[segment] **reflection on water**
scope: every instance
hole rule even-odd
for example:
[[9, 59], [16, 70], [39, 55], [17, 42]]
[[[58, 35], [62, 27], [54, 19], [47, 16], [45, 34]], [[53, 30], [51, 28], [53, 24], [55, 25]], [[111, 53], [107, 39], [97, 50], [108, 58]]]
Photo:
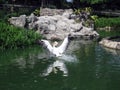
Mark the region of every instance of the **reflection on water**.
[[66, 67], [65, 63], [63, 61], [57, 60], [56, 61], [49, 65], [45, 71], [44, 69], [44, 73], [43, 71], [42, 76], [47, 76], [52, 72], [54, 72], [56, 74], [58, 70], [62, 71], [63, 72], [63, 76], [68, 76], [68, 69]]
[[113, 55], [117, 55], [120, 56], [120, 50], [112, 49], [104, 47], [105, 50], [113, 54]]
[[98, 44], [91, 41], [85, 41], [80, 40], [76, 41], [72, 41], [69, 46], [68, 48], [62, 57], [50, 57], [48, 51], [38, 46], [28, 48], [24, 49], [11, 50], [1, 51], [0, 54], [0, 90], [52, 90], [102, 90], [119, 90], [120, 88], [120, 56], [119, 51], [113, 50], [106, 48], [103, 47]]
[[55, 57], [55, 61], [46, 68], [48, 69], [45, 69], [41, 75], [43, 76], [47, 76], [51, 73], [54, 72], [56, 74], [58, 70], [63, 72], [63, 76], [68, 76], [68, 70], [65, 64], [66, 62], [73, 63], [77, 63], [78, 62], [76, 57], [72, 55], [73, 56], [69, 55], [66, 55], [64, 54], [60, 57]]

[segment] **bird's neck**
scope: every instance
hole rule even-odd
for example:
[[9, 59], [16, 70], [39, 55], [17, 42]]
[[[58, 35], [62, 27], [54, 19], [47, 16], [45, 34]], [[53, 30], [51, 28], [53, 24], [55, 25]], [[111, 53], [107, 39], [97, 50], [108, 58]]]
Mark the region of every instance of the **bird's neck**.
[[55, 44], [54, 46], [53, 44], [53, 48], [56, 48]]

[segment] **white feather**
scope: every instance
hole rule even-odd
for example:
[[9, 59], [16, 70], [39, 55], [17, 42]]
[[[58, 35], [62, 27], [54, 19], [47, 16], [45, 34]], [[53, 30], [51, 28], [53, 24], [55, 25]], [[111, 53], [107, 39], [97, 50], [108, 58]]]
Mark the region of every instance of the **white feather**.
[[68, 37], [68, 35], [64, 40], [62, 44], [58, 47], [53, 46], [52, 48], [52, 45], [48, 42], [50, 41], [44, 40], [40, 40], [44, 42], [45, 46], [47, 46], [47, 49], [57, 57], [60, 56], [62, 56], [63, 53], [66, 49], [69, 42]]

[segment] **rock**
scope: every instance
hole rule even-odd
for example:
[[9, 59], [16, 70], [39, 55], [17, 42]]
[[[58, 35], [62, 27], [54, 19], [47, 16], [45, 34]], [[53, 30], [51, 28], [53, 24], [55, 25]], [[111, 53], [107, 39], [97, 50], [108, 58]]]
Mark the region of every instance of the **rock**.
[[56, 30], [56, 25], [57, 19], [51, 16], [42, 16], [37, 19], [39, 20], [35, 22], [36, 27], [37, 25], [37, 30], [40, 30], [41, 34], [45, 34], [43, 33], [47, 31], [49, 33], [54, 33], [52, 32]]
[[99, 43], [100, 44], [101, 44], [106, 47], [114, 49], [120, 49], [120, 42], [116, 41], [111, 40], [113, 39], [107, 38], [102, 39]]
[[68, 18], [69, 19], [73, 12], [73, 10], [72, 9], [68, 9], [67, 11], [66, 9], [62, 15], [64, 17]]
[[36, 24], [32, 22], [28, 24], [28, 29], [35, 29], [36, 28]]
[[69, 31], [69, 24], [63, 21], [64, 20], [59, 20], [56, 25], [58, 31], [59, 30]]
[[63, 9], [55, 9], [43, 8], [42, 10], [41, 8], [40, 15], [43, 16], [49, 16], [58, 15], [62, 15], [64, 11]]
[[[52, 35], [48, 35], [50, 34], [53, 34], [58, 36], [59, 39], [64, 39], [64, 36], [68, 34], [68, 33], [72, 33], [72, 32], [81, 30], [82, 26], [82, 23], [76, 23], [73, 19], [69, 19], [65, 17], [58, 15], [54, 15], [56, 16], [43, 16], [39, 17], [38, 21], [36, 22], [35, 22], [38, 27], [38, 30], [42, 33], [40, 34], [45, 34], [45, 37], [50, 39], [50, 36], [52, 39]], [[45, 33], [46, 32], [48, 33]]]
[[27, 17], [27, 22], [28, 26], [27, 24], [28, 28], [29, 29], [35, 29], [36, 28], [35, 23], [38, 19], [37, 20], [37, 16], [36, 16], [32, 13], [31, 15]]
[[118, 45], [117, 43], [116, 49], [120, 49], [120, 42]]
[[68, 27], [70, 27], [70, 31], [75, 32], [79, 32], [82, 28], [82, 26], [83, 28], [82, 23], [75, 23], [77, 24], [72, 24]]
[[12, 24], [18, 27], [25, 27], [26, 23], [26, 15], [22, 15], [18, 17], [13, 17], [9, 18], [10, 25], [11, 24]]
[[50, 31], [55, 31], [56, 30], [56, 26], [52, 24], [51, 23], [48, 27]]
[[28, 23], [32, 23], [38, 20], [37, 17], [38, 16], [35, 16], [32, 12], [31, 15], [27, 17], [27, 21]]
[[[73, 11], [70, 9], [66, 10], [64, 11], [66, 12], [61, 11], [60, 10], [61, 14], [50, 16], [49, 15], [43, 16], [38, 17], [33, 14], [29, 15], [31, 16], [26, 17], [26, 15], [22, 15], [19, 17], [14, 17], [10, 18], [10, 23], [16, 26], [23, 27], [25, 27], [31, 29], [35, 29], [37, 33], [40, 33], [41, 34], [48, 39], [56, 39], [63, 40], [66, 35], [71, 34], [72, 37], [81, 37], [86, 39], [86, 38], [90, 39], [94, 38], [99, 37], [99, 35], [96, 31], [95, 32], [93, 28], [88, 28], [84, 26], [83, 25], [81, 22], [77, 22], [73, 19], [71, 19], [69, 18]], [[52, 9], [51, 12], [52, 14]]]

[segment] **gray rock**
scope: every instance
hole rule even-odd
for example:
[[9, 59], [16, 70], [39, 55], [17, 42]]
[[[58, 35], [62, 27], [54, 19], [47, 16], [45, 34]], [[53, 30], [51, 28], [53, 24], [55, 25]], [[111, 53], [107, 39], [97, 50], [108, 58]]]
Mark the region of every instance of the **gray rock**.
[[73, 12], [73, 10], [72, 9], [68, 9], [67, 11], [66, 9], [62, 15], [64, 17], [68, 18], [68, 20]]
[[63, 9], [53, 9], [47, 8], [43, 8], [42, 10], [41, 8], [40, 15], [43, 16], [50, 16], [57, 15], [61, 15], [65, 12], [64, 11]]
[[69, 31], [69, 24], [68, 23], [63, 21], [64, 20], [59, 20], [56, 25], [57, 29], [58, 30]]
[[120, 42], [116, 41], [109, 40], [109, 38], [105, 38], [103, 39], [98, 43], [101, 44], [106, 47], [114, 49], [120, 49]]
[[38, 17], [38, 21], [35, 22], [36, 27], [37, 25], [37, 30], [38, 30], [42, 33], [40, 34], [44, 34], [46, 32], [50, 33], [56, 30], [56, 25], [57, 19], [51, 16], [40, 16], [42, 17]]
[[35, 23], [38, 19], [37, 20], [37, 16], [36, 16], [32, 13], [31, 15], [27, 17], [27, 22], [28, 26], [27, 24], [28, 28], [29, 29], [35, 29], [36, 27]]
[[93, 28], [90, 28], [84, 27], [82, 23], [81, 22], [77, 22], [73, 19], [69, 19], [69, 17], [73, 11], [70, 9], [68, 10], [67, 10], [61, 15], [45, 16], [36, 17], [34, 14], [29, 15], [31, 16], [26, 17], [26, 15], [22, 15], [19, 17], [13, 17], [9, 19], [11, 24], [15, 25], [16, 26], [23, 27], [28, 26], [27, 28], [31, 29], [35, 29], [37, 33], [39, 33], [46, 37], [48, 39], [56, 39], [54, 38], [62, 40], [66, 35], [71, 34], [72, 37], [78, 37], [76, 36], [88, 38], [94, 37], [94, 38], [99, 36], [99, 35], [96, 31], [95, 32]]
[[10, 25], [11, 24], [12, 24], [18, 27], [25, 27], [26, 23], [26, 15], [22, 15], [18, 17], [13, 17], [9, 18]]
[[31, 15], [27, 17], [27, 21], [28, 23], [32, 23], [36, 21], [37, 21], [37, 16], [35, 16], [32, 12]]

